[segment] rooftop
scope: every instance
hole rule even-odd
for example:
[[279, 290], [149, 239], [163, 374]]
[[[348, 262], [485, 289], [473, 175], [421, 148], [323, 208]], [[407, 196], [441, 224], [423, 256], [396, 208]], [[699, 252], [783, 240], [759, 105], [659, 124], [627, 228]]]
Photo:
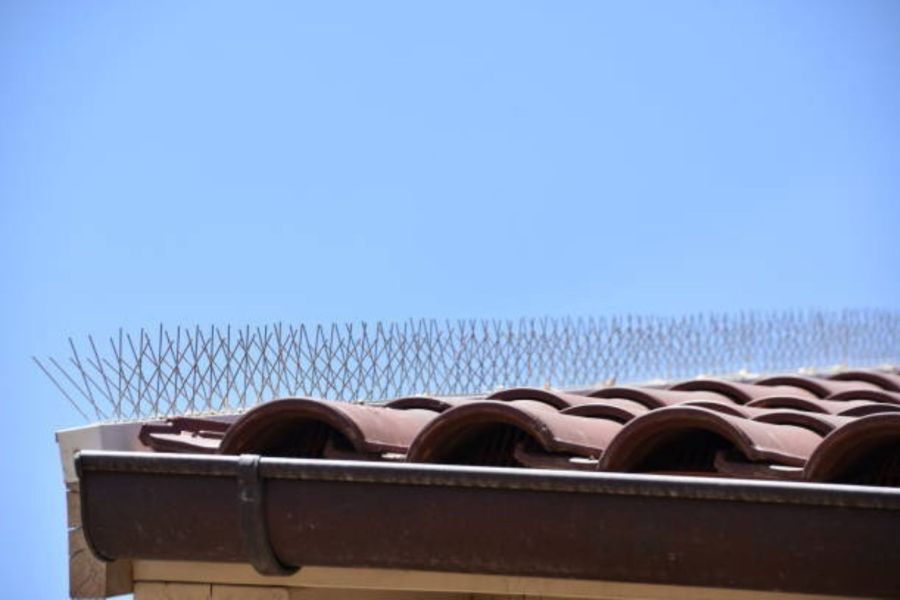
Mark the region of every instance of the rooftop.
[[[405, 593], [438, 599], [525, 596], [548, 598], [747, 598], [900, 596], [900, 546], [900, 373], [896, 367], [900, 315], [894, 311], [848, 311], [692, 315], [678, 318], [542, 319], [307, 326], [148, 330], [70, 346], [71, 356], [34, 361], [93, 425], [58, 433], [68, 491], [72, 593], [79, 598], [135, 592], [139, 600], [186, 598], [379, 598]], [[260, 586], [259, 595], [239, 590], [215, 591], [227, 585]]]
[[668, 386], [610, 386], [574, 391], [528, 388], [505, 389], [485, 396], [453, 397], [416, 396], [399, 398], [378, 406], [303, 398], [283, 398], [259, 405], [241, 415], [214, 419], [175, 417], [141, 427], [140, 441], [155, 452], [257, 454], [264, 456], [643, 473], [827, 482], [891, 486], [900, 485], [900, 374], [890, 371], [842, 371], [827, 377], [789, 375], [763, 378], [750, 383], [716, 379], [695, 379]]
[[[386, 569], [385, 573], [467, 573], [487, 577], [534, 577], [527, 596], [552, 586], [558, 596], [613, 597], [589, 583], [664, 586], [652, 593], [646, 587], [616, 596], [667, 597], [673, 585], [689, 596], [730, 589], [777, 596], [782, 593], [893, 597], [900, 589], [900, 578], [890, 566], [900, 559], [900, 518], [900, 372], [890, 369], [844, 370], [824, 376], [790, 374], [747, 381], [701, 378], [665, 385], [609, 386], [576, 390], [513, 388], [478, 396], [410, 396], [374, 405], [305, 398], [280, 398], [235, 415], [184, 417], [115, 426], [119, 442], [80, 452], [75, 459], [85, 542], [95, 555], [111, 564], [134, 561], [133, 577], [195, 579], [178, 564], [251, 564], [265, 585], [307, 585], [309, 568]], [[483, 582], [463, 587], [470, 592], [497, 589]], [[563, 579], [575, 586], [559, 588], [546, 582]], [[388, 589], [403, 589], [395, 575]], [[218, 580], [233, 581], [227, 573], [216, 571]]]

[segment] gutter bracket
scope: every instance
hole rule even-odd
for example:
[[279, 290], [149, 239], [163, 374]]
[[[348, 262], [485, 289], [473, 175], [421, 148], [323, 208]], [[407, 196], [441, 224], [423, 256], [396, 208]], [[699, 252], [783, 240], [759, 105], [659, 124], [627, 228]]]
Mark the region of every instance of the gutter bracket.
[[287, 566], [280, 562], [271, 545], [266, 524], [263, 481], [259, 474], [260, 456], [247, 454], [239, 456], [237, 473], [241, 539], [244, 550], [250, 562], [257, 572], [263, 575], [275, 575], [286, 576], [297, 572], [300, 568]]

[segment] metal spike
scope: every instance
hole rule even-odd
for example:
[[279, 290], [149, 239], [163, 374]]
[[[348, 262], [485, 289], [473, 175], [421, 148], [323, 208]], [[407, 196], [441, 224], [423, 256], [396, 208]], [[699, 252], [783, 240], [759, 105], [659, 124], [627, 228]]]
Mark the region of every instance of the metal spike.
[[195, 326], [170, 332], [161, 324], [153, 336], [144, 328], [133, 334], [119, 329], [104, 352], [89, 335], [82, 348], [69, 338], [70, 355], [64, 360], [48, 359], [53, 371], [35, 358], [38, 367], [85, 418], [142, 418], [191, 412], [240, 409], [281, 394], [328, 397], [335, 400], [374, 400], [426, 390], [438, 394], [473, 394], [504, 386], [553, 384], [563, 386], [641, 379], [675, 379], [696, 374], [758, 373], [785, 370], [811, 372], [842, 364], [857, 367], [896, 364], [900, 350], [900, 311], [848, 310], [837, 312], [807, 311], [715, 313], [663, 318], [629, 315], [606, 318], [548, 318], [439, 321], [422, 319], [388, 323], [349, 323], [311, 326], [276, 323], [238, 329]]
[[85, 420], [89, 420], [88, 415], [84, 412], [76, 401], [70, 396], [66, 390], [53, 376], [36, 357], [32, 356], [32, 359], [35, 363], [63, 395], [82, 416]]

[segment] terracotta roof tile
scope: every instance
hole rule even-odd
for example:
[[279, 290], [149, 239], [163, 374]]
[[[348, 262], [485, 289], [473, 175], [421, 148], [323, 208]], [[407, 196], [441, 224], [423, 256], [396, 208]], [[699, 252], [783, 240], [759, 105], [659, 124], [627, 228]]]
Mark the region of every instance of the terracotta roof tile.
[[882, 388], [872, 383], [864, 381], [838, 381], [813, 377], [795, 376], [776, 376], [757, 381], [758, 385], [781, 387], [787, 386], [806, 390], [820, 398], [825, 398], [838, 393], [868, 390], [881, 390]]
[[846, 371], [831, 375], [830, 379], [840, 381], [867, 382], [875, 385], [887, 391], [900, 392], [900, 374], [879, 371], [865, 370], [858, 370], [854, 371]]
[[431, 410], [437, 412], [441, 412], [457, 406], [483, 398], [463, 397], [410, 396], [395, 399], [385, 404], [385, 407], [397, 409], [418, 409]]
[[167, 419], [165, 423], [147, 424], [142, 427], [139, 433], [139, 439], [145, 445], [158, 452], [181, 452], [212, 453], [216, 452], [222, 439], [232, 422], [236, 420], [238, 416], [229, 416], [215, 419], [180, 417], [174, 417]]
[[823, 437], [805, 427], [765, 423], [695, 406], [674, 406], [652, 411], [629, 422], [609, 445], [601, 463], [601, 468], [606, 470], [636, 472], [695, 472], [728, 474], [718, 463], [723, 459], [733, 462], [773, 464], [802, 467]]
[[811, 457], [804, 471], [804, 478], [811, 481], [888, 486], [900, 486], [900, 413], [882, 413], [858, 418], [832, 432], [818, 447]]
[[853, 417], [842, 416], [795, 410], [768, 410], [762, 409], [764, 413], [753, 417], [752, 420], [763, 423], [769, 423], [783, 425], [792, 425], [805, 428], [817, 433], [822, 436], [828, 435], [832, 431], [853, 421]]
[[590, 396], [596, 398], [623, 398], [638, 402], [649, 408], [658, 408], [695, 400], [729, 401], [732, 397], [722, 393], [706, 390], [700, 392], [680, 391], [653, 388], [626, 386], [600, 388], [591, 392]]
[[833, 400], [839, 400], [843, 401], [850, 400], [870, 400], [870, 401], [896, 404], [900, 404], [900, 392], [895, 392], [872, 390], [850, 390], [831, 395], [826, 399]]
[[561, 411], [564, 414], [584, 417], [612, 419], [619, 422], [624, 423], [641, 414], [648, 412], [650, 409], [643, 404], [628, 399], [620, 398], [608, 398], [572, 407]]
[[781, 408], [792, 409], [837, 415], [852, 416], [861, 416], [883, 412], [900, 412], [900, 404], [892, 404], [883, 401], [859, 400], [842, 400], [812, 399], [787, 396], [774, 396], [749, 402], [746, 407], [777, 409]]
[[500, 466], [566, 466], [575, 457], [596, 460], [622, 427], [620, 423], [611, 419], [587, 418], [562, 414], [548, 406], [532, 400], [486, 401], [471, 403], [451, 409], [430, 423], [416, 438], [409, 450], [408, 461], [419, 462]]
[[384, 454], [404, 454], [414, 438], [438, 413], [430, 410], [412, 409], [403, 410], [303, 398], [288, 398], [262, 404], [250, 410], [231, 427], [222, 441], [220, 452], [227, 454], [254, 453], [289, 457], [377, 458]]
[[551, 390], [536, 388], [521, 387], [519, 388], [512, 388], [499, 391], [487, 396], [487, 399], [508, 401], [511, 400], [532, 400], [543, 402], [560, 410], [583, 404], [589, 403], [591, 400], [585, 396], [581, 395]]
[[404, 461], [470, 465], [603, 470], [750, 478], [777, 478], [898, 485], [900, 481], [900, 392], [885, 390], [897, 376], [867, 371], [849, 373], [847, 380], [792, 376], [772, 377], [752, 384], [715, 379], [699, 379], [680, 383], [668, 389], [651, 386], [611, 386], [578, 393], [540, 388], [513, 388], [482, 397], [405, 397], [380, 405], [362, 405], [303, 398], [288, 398], [261, 404], [229, 423], [218, 420], [176, 418], [142, 427], [140, 441], [158, 452], [254, 453], [272, 456]]
[[800, 386], [780, 385], [776, 386], [742, 383], [718, 379], [698, 379], [677, 384], [671, 387], [672, 390], [713, 392], [724, 395], [733, 401], [742, 404], [761, 398], [773, 395], [792, 395], [803, 397], [815, 398], [817, 395]]
[[737, 404], [729, 400], [724, 401], [712, 400], [692, 400], [681, 404], [684, 406], [696, 406], [730, 415], [749, 419], [767, 412], [765, 409], [758, 409], [750, 407], [747, 405]]

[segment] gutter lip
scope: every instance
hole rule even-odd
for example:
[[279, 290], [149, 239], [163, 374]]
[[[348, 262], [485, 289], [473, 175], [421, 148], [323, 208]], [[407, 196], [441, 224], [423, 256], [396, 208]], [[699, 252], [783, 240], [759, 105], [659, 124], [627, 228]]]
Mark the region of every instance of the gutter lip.
[[[479, 489], [665, 498], [676, 500], [710, 500], [759, 504], [772, 504], [900, 511], [900, 488], [892, 488], [838, 484], [604, 472], [440, 465], [420, 463], [376, 463], [365, 461], [284, 458], [263, 456], [259, 458], [259, 475], [265, 479]], [[75, 455], [75, 464], [79, 479], [90, 473], [135, 473], [160, 475], [237, 478], [240, 456], [83, 450]]]

